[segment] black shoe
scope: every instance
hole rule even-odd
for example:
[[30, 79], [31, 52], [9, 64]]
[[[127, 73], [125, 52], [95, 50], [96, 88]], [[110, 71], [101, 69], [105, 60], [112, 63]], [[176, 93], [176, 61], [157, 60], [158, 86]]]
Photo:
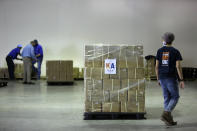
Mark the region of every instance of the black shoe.
[[23, 82], [23, 84], [27, 84], [27, 82]]
[[36, 83], [30, 82], [26, 83], [32, 85]]

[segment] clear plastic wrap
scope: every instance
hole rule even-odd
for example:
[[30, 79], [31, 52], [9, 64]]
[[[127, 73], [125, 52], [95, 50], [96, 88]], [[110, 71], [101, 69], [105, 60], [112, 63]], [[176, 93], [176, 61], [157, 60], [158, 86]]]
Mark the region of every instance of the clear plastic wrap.
[[[126, 112], [128, 113], [145, 112], [145, 79], [144, 66], [143, 49], [143, 45], [116, 45], [96, 44], [91, 45], [85, 45], [85, 63], [84, 76], [85, 98], [85, 112]], [[116, 74], [105, 74], [105, 59], [116, 59]]]

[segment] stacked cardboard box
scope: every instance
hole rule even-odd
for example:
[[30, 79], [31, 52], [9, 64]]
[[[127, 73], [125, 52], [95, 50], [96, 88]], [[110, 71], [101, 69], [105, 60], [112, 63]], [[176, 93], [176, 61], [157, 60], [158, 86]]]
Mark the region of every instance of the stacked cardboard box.
[[47, 82], [73, 82], [73, 61], [68, 61], [59, 60], [55, 61], [47, 61], [46, 64], [46, 68]]
[[155, 57], [151, 58], [148, 60], [146, 60], [146, 64], [147, 76], [150, 77], [156, 77], [155, 68], [155, 58], [153, 58]]
[[79, 77], [79, 68], [78, 67], [74, 67], [73, 70], [73, 77], [74, 79], [78, 79]]
[[9, 75], [8, 68], [0, 68], [0, 78], [4, 79], [8, 79], [9, 77]]
[[15, 73], [14, 71], [15, 78], [23, 78], [24, 67], [23, 64], [15, 64]]
[[[86, 97], [85, 98], [85, 112], [125, 112], [130, 113], [145, 112], [145, 82], [144, 65], [143, 50], [143, 46], [139, 45], [135, 46], [121, 45], [85, 45], [85, 61], [84, 80], [85, 80], [84, 84]], [[116, 74], [105, 74], [105, 59], [116, 59]]]
[[80, 72], [79, 73], [79, 79], [84, 79], [84, 68], [81, 68]]

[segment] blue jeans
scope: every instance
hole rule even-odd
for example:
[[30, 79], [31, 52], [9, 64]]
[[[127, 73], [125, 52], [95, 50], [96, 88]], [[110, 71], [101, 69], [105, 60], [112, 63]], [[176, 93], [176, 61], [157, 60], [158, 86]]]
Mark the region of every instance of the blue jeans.
[[44, 59], [38, 59], [37, 63], [38, 65], [37, 72], [38, 70], [37, 74], [37, 78], [40, 79], [41, 72], [41, 68], [42, 60]]
[[164, 101], [164, 111], [172, 112], [178, 102], [180, 95], [179, 97], [179, 92], [178, 81], [174, 78], [167, 78], [165, 79], [160, 79], [160, 83], [163, 91]]
[[37, 79], [40, 79], [41, 72], [41, 68], [42, 60], [44, 59], [37, 59], [37, 67], [36, 69], [34, 65], [36, 62], [35, 61], [31, 64], [33, 64], [33, 70], [37, 72]]

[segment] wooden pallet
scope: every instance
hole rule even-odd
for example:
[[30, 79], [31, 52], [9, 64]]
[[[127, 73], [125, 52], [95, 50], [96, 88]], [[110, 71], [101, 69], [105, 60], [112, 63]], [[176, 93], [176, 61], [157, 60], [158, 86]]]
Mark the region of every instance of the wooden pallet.
[[84, 115], [84, 120], [139, 120], [146, 119], [144, 115], [147, 113], [130, 113], [114, 112], [85, 112]]
[[47, 84], [50, 85], [73, 85], [75, 83], [73, 81], [63, 82], [57, 82], [51, 81], [47, 81]]
[[74, 80], [84, 80], [84, 78], [74, 78]]

